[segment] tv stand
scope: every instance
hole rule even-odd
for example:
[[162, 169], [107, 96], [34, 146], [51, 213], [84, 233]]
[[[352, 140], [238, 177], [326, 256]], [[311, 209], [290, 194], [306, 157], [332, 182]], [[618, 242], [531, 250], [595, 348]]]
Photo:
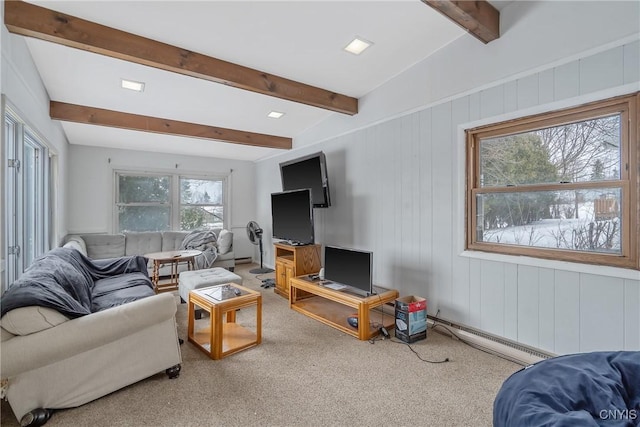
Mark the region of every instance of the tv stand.
[[306, 275], [319, 272], [321, 265], [321, 245], [316, 244], [300, 246], [293, 246], [286, 243], [279, 242], [274, 244], [275, 250], [275, 285], [274, 292], [287, 299], [289, 298], [289, 286], [291, 278], [302, 275]]
[[[379, 334], [382, 325], [388, 330], [394, 327], [395, 322], [394, 315], [371, 310], [393, 302], [399, 295], [397, 290], [390, 289], [375, 295], [364, 297], [340, 290], [336, 290], [323, 286], [320, 279], [312, 279], [307, 275], [290, 278], [289, 303], [290, 308], [355, 337], [361, 340], [367, 340]], [[358, 329], [352, 327], [348, 321], [348, 316], [358, 315]]]

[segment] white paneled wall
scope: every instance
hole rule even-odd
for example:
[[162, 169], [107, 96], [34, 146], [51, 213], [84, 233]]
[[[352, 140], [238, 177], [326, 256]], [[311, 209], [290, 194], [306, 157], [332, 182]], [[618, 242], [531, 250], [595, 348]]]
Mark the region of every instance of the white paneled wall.
[[[517, 259], [497, 260], [463, 254], [464, 217], [464, 144], [462, 129], [485, 123], [638, 90], [640, 42], [635, 41], [474, 92], [380, 123], [257, 164], [257, 218], [269, 237], [271, 233], [270, 192], [281, 191], [278, 162], [323, 149], [327, 157], [332, 206], [327, 209], [316, 209], [316, 242], [366, 249], [374, 252], [374, 280], [376, 284], [398, 289], [402, 295], [426, 296], [430, 315], [440, 310], [440, 317], [551, 352], [564, 353], [605, 349], [640, 349], [640, 272], [608, 274], [612, 269], [564, 267], [558, 263], [525, 264]], [[267, 236], [265, 263], [274, 265], [273, 249]]]

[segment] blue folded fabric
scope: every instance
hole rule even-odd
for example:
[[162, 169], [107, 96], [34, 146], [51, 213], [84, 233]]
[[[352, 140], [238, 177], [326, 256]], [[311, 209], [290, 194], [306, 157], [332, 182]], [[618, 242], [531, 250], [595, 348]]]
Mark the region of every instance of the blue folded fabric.
[[567, 355], [545, 360], [515, 373], [504, 382], [494, 401], [493, 427], [512, 426], [524, 427], [531, 426], [593, 426], [634, 427], [640, 425], [640, 351], [619, 351], [617, 352], [596, 352]]

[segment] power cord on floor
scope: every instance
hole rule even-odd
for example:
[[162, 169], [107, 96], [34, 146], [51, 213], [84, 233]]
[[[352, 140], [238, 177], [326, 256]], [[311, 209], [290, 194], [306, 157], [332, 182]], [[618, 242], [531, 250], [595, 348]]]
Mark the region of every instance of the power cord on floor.
[[424, 362], [435, 364], [445, 363], [451, 361], [448, 357], [442, 360], [439, 360], [435, 361], [426, 359], [421, 356], [414, 349], [410, 344], [400, 340], [396, 339], [391, 339], [391, 342], [398, 344], [403, 344], [407, 346], [416, 356], [418, 359]]
[[435, 361], [426, 359], [421, 356], [415, 350], [410, 344], [400, 340], [396, 338], [392, 338], [387, 330], [384, 326], [379, 327], [380, 335], [373, 337], [368, 340], [370, 344], [374, 344], [378, 341], [390, 340], [393, 343], [406, 345], [416, 356], [420, 360], [427, 363], [437, 364], [449, 362], [450, 360], [448, 357], [442, 360]]
[[[412, 348], [410, 344], [400, 340], [391, 337], [388, 331], [384, 325], [384, 310], [382, 307], [381, 312], [381, 325], [379, 329], [380, 335], [373, 337], [367, 341], [371, 344], [375, 344], [375, 342], [380, 341], [389, 340], [394, 343], [406, 345], [416, 356], [420, 360], [427, 363], [437, 364], [449, 362], [450, 361], [449, 357], [442, 360], [435, 361], [426, 359], [421, 356]], [[437, 320], [437, 317], [440, 312], [439, 308], [434, 316]], [[381, 296], [382, 295], [378, 294], [380, 304], [382, 301]], [[435, 325], [435, 322], [432, 327], [432, 329]]]

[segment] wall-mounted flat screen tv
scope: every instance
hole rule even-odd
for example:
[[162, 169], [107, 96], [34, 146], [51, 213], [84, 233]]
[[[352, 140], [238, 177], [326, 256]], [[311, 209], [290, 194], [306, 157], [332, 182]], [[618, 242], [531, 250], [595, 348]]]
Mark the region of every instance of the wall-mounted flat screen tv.
[[310, 188], [276, 193], [271, 193], [272, 223], [272, 233], [274, 238], [283, 240], [293, 245], [300, 245], [313, 244], [315, 239], [314, 234], [314, 230], [313, 209]]
[[311, 189], [312, 195], [313, 207], [318, 208], [325, 208], [330, 206], [330, 196], [326, 164], [326, 158], [323, 152], [318, 152], [292, 160], [280, 163], [280, 167], [283, 191], [287, 191], [307, 188]]
[[324, 251], [324, 279], [339, 284], [345, 285], [360, 291], [363, 295], [373, 295], [372, 276], [372, 252], [332, 246], [325, 246]]

